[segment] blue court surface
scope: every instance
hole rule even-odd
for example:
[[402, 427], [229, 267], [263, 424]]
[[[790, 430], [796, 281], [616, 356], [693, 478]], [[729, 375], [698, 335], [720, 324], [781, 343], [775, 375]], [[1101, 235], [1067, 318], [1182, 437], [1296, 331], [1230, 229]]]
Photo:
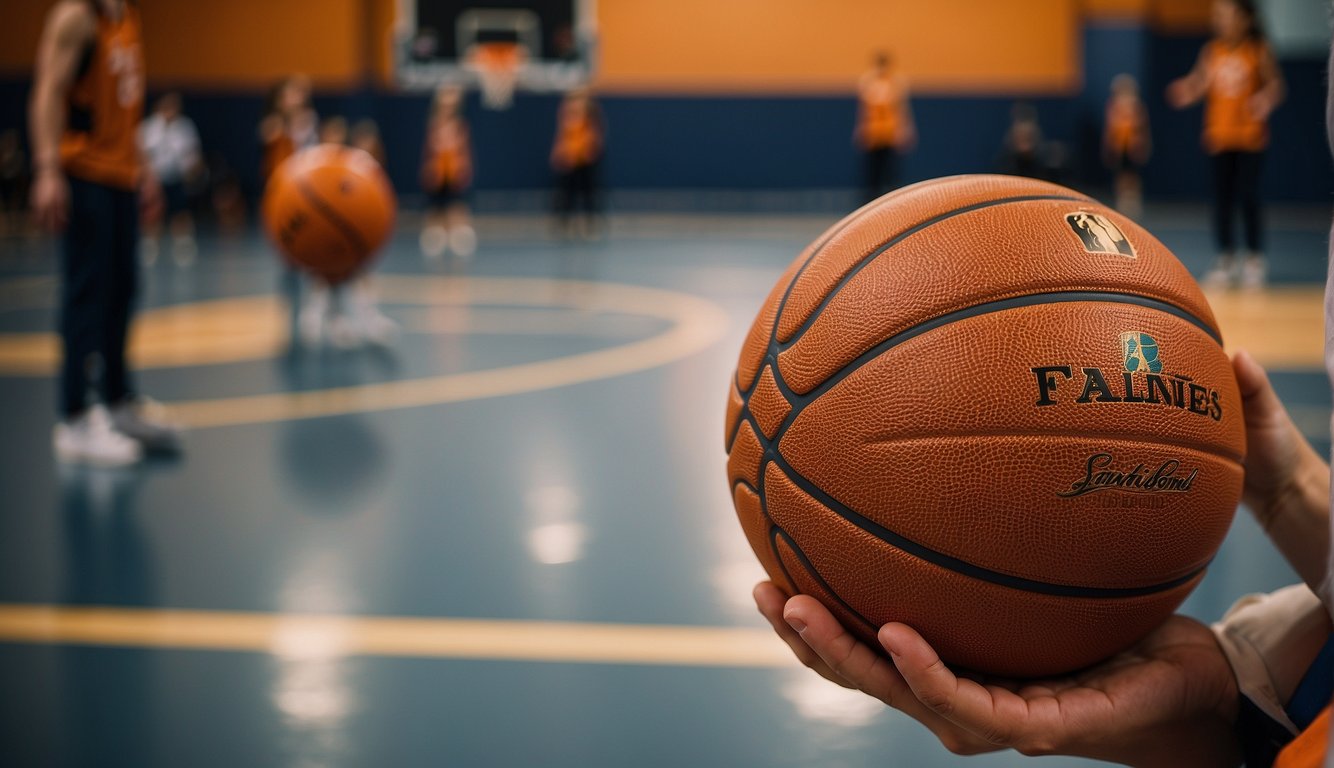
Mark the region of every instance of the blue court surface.
[[[202, 239], [198, 261], [182, 269], [166, 257], [144, 272], [135, 350], [141, 390], [166, 403], [189, 426], [184, 457], [120, 471], [59, 468], [52, 457], [55, 266], [52, 244], [8, 242], [0, 263], [0, 691], [0, 766], [934, 766], [960, 763], [916, 723], [863, 696], [836, 688], [798, 665], [757, 616], [749, 590], [763, 576], [736, 522], [724, 470], [723, 407], [740, 342], [761, 301], [790, 259], [837, 217], [830, 212], [794, 215], [620, 214], [596, 242], [558, 243], [542, 218], [483, 217], [480, 252], [462, 276], [426, 267], [417, 252], [415, 233], [404, 225], [376, 272], [379, 300], [403, 332], [388, 349], [290, 350], [277, 262], [260, 235]], [[1264, 361], [1306, 436], [1328, 456], [1330, 392], [1321, 364], [1321, 295], [1329, 221], [1325, 210], [1273, 210], [1272, 287], [1262, 294], [1215, 296], [1226, 337]], [[1243, 593], [1274, 589], [1297, 580], [1244, 511], [1206, 579], [1182, 610], [1212, 621]], [[1151, 208], [1145, 223], [1199, 275], [1210, 261], [1203, 208]], [[1012, 753], [969, 759], [969, 765], [1002, 766], [1029, 762]], [[1054, 757], [1041, 766], [1083, 765]]]

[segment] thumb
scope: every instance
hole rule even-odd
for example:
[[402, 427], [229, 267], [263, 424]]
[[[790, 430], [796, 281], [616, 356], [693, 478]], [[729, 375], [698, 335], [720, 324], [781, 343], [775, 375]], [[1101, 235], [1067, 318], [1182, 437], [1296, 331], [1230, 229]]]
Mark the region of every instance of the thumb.
[[1242, 400], [1247, 424], [1270, 418], [1283, 411], [1283, 407], [1265, 371], [1246, 350], [1239, 350], [1233, 357], [1233, 366]]

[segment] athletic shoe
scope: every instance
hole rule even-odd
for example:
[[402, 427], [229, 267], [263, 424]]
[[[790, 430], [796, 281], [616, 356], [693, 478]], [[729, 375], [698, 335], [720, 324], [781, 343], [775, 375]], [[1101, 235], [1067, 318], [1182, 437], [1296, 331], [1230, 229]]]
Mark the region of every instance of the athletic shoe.
[[477, 237], [474, 229], [466, 224], [448, 231], [449, 247], [464, 261], [468, 260], [475, 254], [477, 247]]
[[153, 453], [174, 453], [180, 450], [181, 427], [169, 419], [164, 408], [158, 403], [146, 397], [135, 397], [113, 407], [110, 411], [111, 426], [119, 433], [137, 442], [145, 451]]
[[55, 453], [59, 461], [74, 464], [85, 464], [110, 467], [125, 466], [138, 462], [142, 457], [142, 449], [139, 443], [114, 429], [111, 418], [104, 407], [99, 405], [88, 409], [78, 417], [58, 423], [54, 428], [53, 443]]
[[1263, 257], [1256, 256], [1246, 259], [1242, 267], [1241, 286], [1248, 291], [1254, 291], [1262, 289], [1266, 285], [1267, 275], [1267, 264]]
[[419, 247], [428, 262], [437, 263], [442, 260], [445, 253], [449, 246], [449, 235], [444, 227], [437, 225], [431, 225], [424, 228], [419, 237]]

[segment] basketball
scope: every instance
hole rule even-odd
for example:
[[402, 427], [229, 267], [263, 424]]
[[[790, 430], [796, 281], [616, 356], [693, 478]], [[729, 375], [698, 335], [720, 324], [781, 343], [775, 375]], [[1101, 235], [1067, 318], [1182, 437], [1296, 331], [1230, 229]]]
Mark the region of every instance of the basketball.
[[1073, 190], [1038, 180], [975, 174], [923, 181], [876, 200], [837, 223], [794, 260], [766, 300], [742, 347], [726, 414], [727, 469], [741, 528], [770, 577], [790, 593], [813, 595], [873, 648], [878, 627], [894, 620], [916, 628], [947, 663], [988, 674], [1027, 677], [1074, 671], [1122, 651], [1162, 623], [1199, 582], [1229, 527], [1241, 493], [1245, 438], [1240, 396], [1212, 311], [1193, 278], [1169, 250], [1133, 221]]
[[293, 155], [276, 168], [266, 187], [262, 204], [264, 224], [271, 239], [293, 264], [331, 284], [343, 282], [364, 270], [391, 232], [397, 210], [393, 190], [379, 163], [364, 151], [325, 143]]

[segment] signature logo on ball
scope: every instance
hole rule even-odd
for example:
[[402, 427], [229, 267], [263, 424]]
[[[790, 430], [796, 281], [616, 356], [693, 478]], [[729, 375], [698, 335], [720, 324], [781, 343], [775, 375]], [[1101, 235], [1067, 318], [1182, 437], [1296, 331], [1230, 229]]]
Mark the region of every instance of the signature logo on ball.
[[1101, 452], [1088, 457], [1084, 470], [1084, 476], [1073, 482], [1067, 490], [1056, 492], [1059, 497], [1075, 497], [1101, 491], [1111, 490], [1142, 494], [1157, 493], [1184, 493], [1190, 491], [1199, 471], [1198, 467], [1184, 471], [1180, 461], [1174, 459], [1164, 461], [1153, 468], [1142, 462], [1129, 469], [1125, 464], [1120, 468], [1114, 468], [1115, 460], [1111, 453]]
[[1137, 255], [1126, 237], [1114, 223], [1104, 216], [1084, 211], [1066, 214], [1066, 221], [1082, 243], [1085, 250], [1090, 253], [1096, 254], [1119, 255], [1137, 259]]

